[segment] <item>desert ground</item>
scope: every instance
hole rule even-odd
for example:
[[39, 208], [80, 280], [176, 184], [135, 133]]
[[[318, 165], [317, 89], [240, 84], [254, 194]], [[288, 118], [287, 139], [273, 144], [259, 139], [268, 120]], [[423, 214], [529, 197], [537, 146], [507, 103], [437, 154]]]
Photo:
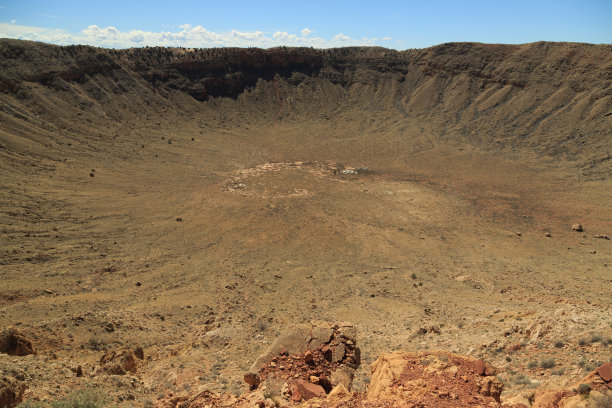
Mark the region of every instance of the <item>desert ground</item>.
[[[64, 47], [0, 39], [0, 328], [13, 327], [29, 339], [36, 353], [25, 356], [0, 354], [0, 372], [24, 384], [24, 401], [51, 401], [83, 387], [102, 387], [120, 407], [154, 406], [166, 398], [202, 390], [237, 395], [249, 390], [242, 377], [286, 327], [311, 321], [352, 322], [362, 359], [352, 386], [357, 391], [367, 390], [371, 365], [383, 352], [442, 350], [485, 360], [498, 369], [497, 378], [505, 384], [501, 400], [569, 386], [605, 362], [612, 361], [612, 169], [612, 46], [542, 42], [517, 46], [454, 44], [402, 52], [376, 48], [239, 50], [138, 49], [118, 51], [87, 47]], [[108, 351], [140, 347], [145, 355], [134, 374], [114, 375], [104, 372], [99, 359]]]

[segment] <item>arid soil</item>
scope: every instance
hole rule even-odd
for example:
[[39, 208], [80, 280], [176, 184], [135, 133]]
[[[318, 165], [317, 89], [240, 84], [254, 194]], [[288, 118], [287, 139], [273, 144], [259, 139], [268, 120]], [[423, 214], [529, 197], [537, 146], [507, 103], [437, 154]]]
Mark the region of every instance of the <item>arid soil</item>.
[[371, 365], [382, 353], [439, 350], [496, 366], [495, 380], [505, 384], [500, 399], [533, 403], [535, 393], [571, 387], [612, 357], [612, 45], [541, 43], [520, 45], [446, 44], [423, 50], [394, 51], [380, 48], [312, 49], [146, 49], [112, 50], [81, 46], [63, 47], [13, 40], [0, 41], [0, 326], [16, 328], [37, 354], [0, 355], [0, 373], [27, 401], [52, 400], [78, 389], [100, 386], [119, 406], [136, 407], [188, 402], [195, 394], [239, 396], [250, 389], [243, 377], [286, 327], [311, 321], [352, 322], [362, 357], [351, 386], [366, 399]]

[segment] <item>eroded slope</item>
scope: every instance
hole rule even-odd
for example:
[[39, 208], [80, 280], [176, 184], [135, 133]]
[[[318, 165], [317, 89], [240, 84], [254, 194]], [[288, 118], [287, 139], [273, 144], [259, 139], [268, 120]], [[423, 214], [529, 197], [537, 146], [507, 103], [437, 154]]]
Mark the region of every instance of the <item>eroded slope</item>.
[[[530, 387], [577, 380], [610, 356], [610, 241], [596, 236], [612, 235], [610, 167], [610, 46], [541, 43], [516, 46], [456, 44], [403, 52], [375, 48], [327, 50], [294, 49], [208, 50], [154, 49], [116, 51], [84, 47], [62, 47], [6, 40], [0, 41], [0, 126], [1, 324], [18, 326], [32, 339], [39, 356], [2, 363], [31, 376], [26, 398], [42, 398], [92, 383], [109, 386], [126, 405], [151, 403], [180, 387], [240, 390], [243, 372], [285, 325], [317, 319], [354, 322], [359, 330], [365, 368], [383, 351], [439, 348], [482, 357], [498, 366], [509, 395]], [[100, 358], [109, 350], [139, 345], [149, 357], [134, 378], [105, 376], [99, 369]], [[365, 372], [358, 372], [355, 385], [364, 389]], [[84, 377], [77, 377], [68, 367], [81, 365]], [[543, 368], [540, 362], [554, 358], [555, 368]], [[573, 223], [582, 223], [583, 232], [572, 231]], [[46, 370], [56, 374], [41, 377], [34, 374]]]

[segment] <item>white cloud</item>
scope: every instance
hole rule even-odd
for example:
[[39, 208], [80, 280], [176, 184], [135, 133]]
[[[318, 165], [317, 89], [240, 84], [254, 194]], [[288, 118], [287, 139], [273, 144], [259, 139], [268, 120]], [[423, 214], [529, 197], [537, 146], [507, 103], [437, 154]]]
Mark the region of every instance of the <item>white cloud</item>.
[[296, 40], [297, 36], [296, 35], [292, 35], [286, 32], [276, 32], [273, 36], [273, 38], [280, 42], [284, 43], [288, 43]]
[[17, 38], [18, 35], [36, 35], [41, 34], [47, 30], [47, 29], [36, 27], [20, 25], [4, 23], [0, 23], [0, 37]]
[[342, 42], [351, 40], [349, 39], [351, 38], [347, 36], [342, 33], [340, 33], [333, 37], [333, 39]]
[[[234, 30], [227, 32], [213, 32], [200, 25], [194, 26], [187, 24], [181, 25], [178, 31], [167, 31], [155, 32], [139, 30], [121, 31], [112, 26], [102, 27], [91, 25], [77, 33], [70, 33], [60, 29], [53, 29], [18, 25], [14, 24], [0, 23], [0, 38], [4, 37], [38, 41], [62, 45], [83, 44], [106, 47], [121, 48], [151, 46], [186, 47], [190, 48], [223, 47], [259, 47], [266, 48], [285, 45], [290, 46], [303, 46], [321, 48], [348, 46], [366, 46], [375, 45], [380, 41], [376, 38], [366, 38], [356, 39], [340, 33], [328, 39], [311, 35], [315, 32], [308, 28], [302, 29], [299, 35], [281, 31], [271, 34], [260, 31], [242, 31]], [[384, 36], [383, 41], [391, 38]]]

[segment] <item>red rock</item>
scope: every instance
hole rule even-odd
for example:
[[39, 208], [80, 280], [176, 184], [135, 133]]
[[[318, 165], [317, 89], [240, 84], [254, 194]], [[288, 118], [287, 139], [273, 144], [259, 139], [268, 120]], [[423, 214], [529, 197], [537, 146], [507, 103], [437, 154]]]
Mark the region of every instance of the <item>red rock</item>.
[[596, 370], [597, 372], [606, 383], [612, 382], [612, 363], [610, 362], [606, 362], [608, 363], [605, 363]]
[[313, 361], [313, 355], [311, 351], [309, 350], [310, 351], [306, 351], [304, 355], [304, 361], [308, 364], [312, 363]]
[[318, 384], [321, 385], [326, 391], [326, 392], [330, 391], [332, 387], [331, 383], [325, 374], [321, 374], [319, 375]]
[[289, 388], [290, 388], [291, 400], [295, 402], [299, 402], [302, 398], [301, 394], [299, 392], [296, 384], [294, 383], [290, 383]]
[[475, 360], [475, 364], [474, 368], [477, 374], [481, 376], [491, 376], [496, 374], [497, 370], [494, 368], [486, 364], [482, 359]]
[[508, 348], [509, 351], [517, 351], [521, 349], [522, 348], [522, 344], [518, 344], [514, 345]]
[[477, 374], [481, 376], [484, 376], [486, 373], [486, 365], [482, 359], [479, 359], [475, 361], [475, 365], [474, 368]]
[[326, 397], [325, 391], [321, 386], [307, 382], [307, 381], [301, 379], [296, 382], [297, 390], [306, 401], [312, 398], [322, 398]]
[[259, 385], [261, 380], [260, 379], [259, 375], [258, 375], [254, 373], [247, 373], [245, 374], [244, 375], [244, 381], [253, 389], [257, 388]]
[[331, 361], [332, 355], [332, 350], [329, 344], [327, 344], [321, 348], [321, 351], [326, 360]]

